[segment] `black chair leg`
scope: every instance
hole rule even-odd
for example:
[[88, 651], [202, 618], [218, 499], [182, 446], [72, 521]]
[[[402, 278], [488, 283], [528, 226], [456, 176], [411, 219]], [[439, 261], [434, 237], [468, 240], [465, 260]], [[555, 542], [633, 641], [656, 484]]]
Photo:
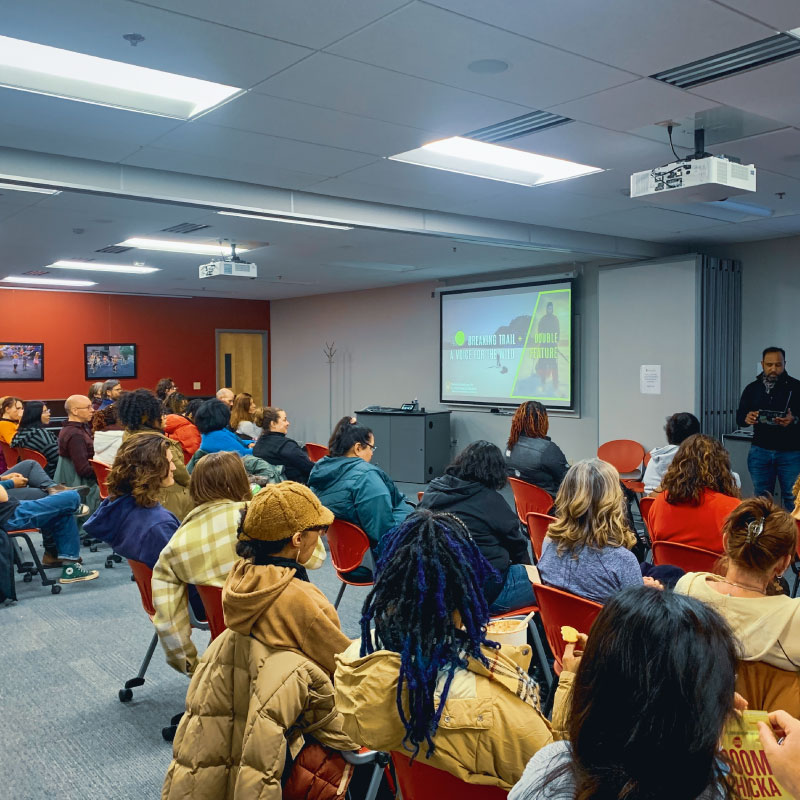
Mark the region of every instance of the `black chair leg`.
[[15, 531], [8, 534], [13, 539], [19, 538], [24, 540], [27, 546], [31, 556], [32, 562], [22, 562], [21, 566], [26, 569], [20, 570], [26, 573], [23, 580], [30, 583], [35, 573], [39, 575], [43, 586], [51, 586], [51, 594], [60, 594], [62, 587], [55, 579], [49, 579], [40, 560], [31, 539], [27, 533], [23, 531]]
[[129, 702], [133, 696], [132, 689], [143, 685], [146, 682], [144, 676], [148, 668], [158, 642], [158, 636], [155, 631], [148, 647], [148, 649], [140, 667], [137, 676], [125, 682], [124, 688], [119, 690], [118, 694], [120, 702]]

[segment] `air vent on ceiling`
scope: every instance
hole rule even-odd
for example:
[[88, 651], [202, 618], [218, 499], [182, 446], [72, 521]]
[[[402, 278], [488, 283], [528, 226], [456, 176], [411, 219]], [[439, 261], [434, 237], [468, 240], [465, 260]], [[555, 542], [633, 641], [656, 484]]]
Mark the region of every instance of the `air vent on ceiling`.
[[536, 111], [464, 134], [464, 137], [492, 143], [510, 140], [571, 122], [569, 118], [543, 111]]
[[800, 54], [800, 39], [785, 33], [773, 36], [735, 49], [652, 75], [651, 77], [674, 86], [685, 89], [716, 80], [779, 61]]
[[25, 275], [34, 276], [41, 276], [50, 274], [48, 270], [38, 269], [40, 270], [33, 270], [22, 273]]
[[109, 246], [96, 250], [95, 252], [102, 253], [110, 253], [117, 254], [129, 251], [134, 248], [115, 245]]
[[198, 230], [209, 228], [209, 225], [195, 224], [186, 222], [169, 227], [161, 230], [163, 232], [185, 234], [194, 232]]

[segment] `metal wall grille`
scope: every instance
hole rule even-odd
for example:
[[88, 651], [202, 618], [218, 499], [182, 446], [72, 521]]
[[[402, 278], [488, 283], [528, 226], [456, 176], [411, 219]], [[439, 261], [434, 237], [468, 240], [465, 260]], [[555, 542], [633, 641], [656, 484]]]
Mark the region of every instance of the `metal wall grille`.
[[701, 431], [719, 439], [736, 428], [735, 417], [741, 391], [740, 381], [741, 363], [741, 262], [701, 256], [701, 309], [700, 412]]

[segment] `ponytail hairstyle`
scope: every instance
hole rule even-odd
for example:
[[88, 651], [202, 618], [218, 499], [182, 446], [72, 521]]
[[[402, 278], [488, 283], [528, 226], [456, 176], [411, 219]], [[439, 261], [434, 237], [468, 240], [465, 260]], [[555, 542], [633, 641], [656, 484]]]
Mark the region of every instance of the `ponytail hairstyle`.
[[547, 435], [549, 427], [549, 419], [545, 408], [539, 401], [527, 401], [519, 406], [513, 417], [507, 447], [510, 451], [516, 445], [521, 435], [531, 438], [543, 438]]
[[354, 416], [347, 415], [347, 416], [341, 418], [335, 425], [328, 443], [328, 449], [330, 450], [334, 441], [337, 437], [343, 427], [353, 424], [356, 424], [357, 420]]
[[[375, 651], [375, 646], [369, 627], [374, 620], [377, 646], [400, 654], [400, 669], [397, 686], [397, 709], [405, 731], [402, 745], [416, 757], [423, 742], [427, 744], [427, 758], [435, 751], [433, 741], [455, 672], [459, 667], [466, 667], [468, 655], [486, 665], [488, 661], [481, 651], [481, 645], [487, 645], [486, 626], [489, 621], [489, 609], [483, 590], [485, 580], [498, 575], [478, 548], [464, 524], [455, 516], [421, 510], [412, 514], [382, 537], [382, 554], [378, 561], [374, 584], [364, 603], [361, 621], [361, 657]], [[445, 678], [437, 708], [434, 700], [439, 676], [443, 671]]]
[[365, 447], [369, 445], [370, 437], [373, 435], [371, 429], [359, 423], [343, 425], [336, 430], [329, 444], [330, 457], [338, 457], [345, 456], [356, 444], [360, 444]]
[[267, 406], [256, 409], [252, 420], [257, 426], [262, 428], [265, 432], [269, 432], [272, 423], [277, 423], [280, 418], [280, 412], [284, 410], [277, 407]]

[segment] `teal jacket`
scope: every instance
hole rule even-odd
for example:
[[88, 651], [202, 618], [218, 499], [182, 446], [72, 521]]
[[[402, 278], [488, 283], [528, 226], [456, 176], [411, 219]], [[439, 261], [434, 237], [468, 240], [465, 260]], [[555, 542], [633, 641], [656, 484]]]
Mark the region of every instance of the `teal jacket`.
[[315, 463], [308, 480], [308, 485], [317, 496], [322, 504], [330, 509], [335, 517], [359, 526], [364, 530], [374, 548], [386, 532], [404, 520], [414, 510], [407, 503], [404, 494], [399, 491], [390, 477], [382, 470], [358, 457], [333, 457], [327, 456]]

